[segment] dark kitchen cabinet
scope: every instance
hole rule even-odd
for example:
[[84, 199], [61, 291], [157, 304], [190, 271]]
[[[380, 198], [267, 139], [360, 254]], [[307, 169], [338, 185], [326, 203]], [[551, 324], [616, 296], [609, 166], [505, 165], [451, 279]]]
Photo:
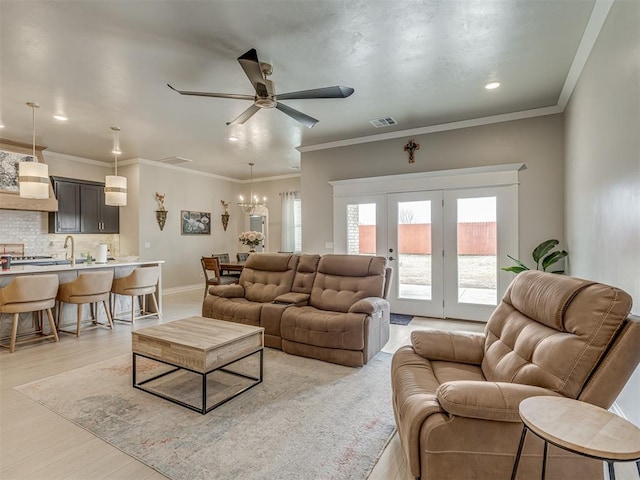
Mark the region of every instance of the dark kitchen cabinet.
[[91, 184], [82, 184], [80, 189], [81, 205], [81, 233], [119, 233], [119, 207], [105, 205], [104, 184], [95, 185]]
[[76, 233], [80, 232], [80, 184], [72, 182], [57, 181], [52, 182], [55, 195], [58, 202], [58, 211], [49, 213], [49, 233]]
[[57, 177], [52, 177], [52, 181], [59, 205], [58, 212], [49, 214], [49, 233], [119, 233], [119, 208], [106, 205], [104, 195], [104, 183]]

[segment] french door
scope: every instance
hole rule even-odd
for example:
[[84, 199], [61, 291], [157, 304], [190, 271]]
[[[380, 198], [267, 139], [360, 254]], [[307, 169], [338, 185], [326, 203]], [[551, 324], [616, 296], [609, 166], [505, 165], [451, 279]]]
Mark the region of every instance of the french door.
[[[344, 235], [346, 252], [352, 254], [372, 254], [386, 256], [393, 269], [393, 279], [389, 295], [392, 312], [441, 318], [453, 318], [486, 321], [512, 278], [508, 273], [501, 271], [499, 259], [506, 258], [506, 253], [517, 252], [517, 186], [505, 186], [391, 193], [334, 200], [334, 215], [341, 215], [345, 221], [343, 230], [334, 232], [334, 238]], [[334, 228], [339, 230], [339, 221]]]

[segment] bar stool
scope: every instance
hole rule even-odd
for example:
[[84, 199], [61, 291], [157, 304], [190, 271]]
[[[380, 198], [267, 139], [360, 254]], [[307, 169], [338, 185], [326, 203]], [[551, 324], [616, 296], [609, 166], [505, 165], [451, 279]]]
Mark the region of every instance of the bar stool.
[[[133, 325], [135, 320], [155, 315], [159, 318], [161, 317], [155, 293], [160, 273], [160, 267], [156, 266], [149, 266], [147, 267], [139, 267], [134, 270], [127, 276], [114, 279], [111, 290], [112, 296], [112, 311], [115, 312], [116, 295], [131, 296], [131, 319], [117, 318], [117, 316], [125, 312], [113, 313], [113, 320], [129, 322]], [[156, 312], [146, 313], [146, 295], [150, 295]], [[135, 317], [135, 297], [145, 296], [140, 302], [140, 315]]]
[[[0, 313], [13, 314], [12, 330], [9, 345], [0, 344], [1, 347], [8, 348], [12, 354], [16, 345], [49, 338], [53, 338], [58, 343], [58, 337], [51, 309], [54, 305], [59, 283], [58, 276], [54, 274], [40, 275], [18, 276], [8, 285], [0, 289]], [[35, 321], [36, 313], [44, 310], [47, 312], [51, 333], [45, 336], [42, 324], [38, 318], [36, 331], [25, 333], [25, 335], [34, 334], [38, 336], [16, 341], [20, 313], [33, 312]]]
[[[103, 270], [105, 271], [87, 272], [81, 274], [73, 281], [60, 285], [58, 292], [57, 299], [58, 303], [57, 312], [58, 331], [75, 334], [78, 338], [81, 330], [82, 310], [82, 304], [90, 304], [91, 315], [94, 327], [104, 326], [113, 329], [113, 324], [107, 302], [109, 300], [114, 274], [113, 270]], [[77, 326], [75, 331], [63, 329], [62, 321], [63, 303], [77, 304]], [[100, 301], [103, 305], [108, 322], [109, 323], [105, 324], [98, 321], [98, 304]]]

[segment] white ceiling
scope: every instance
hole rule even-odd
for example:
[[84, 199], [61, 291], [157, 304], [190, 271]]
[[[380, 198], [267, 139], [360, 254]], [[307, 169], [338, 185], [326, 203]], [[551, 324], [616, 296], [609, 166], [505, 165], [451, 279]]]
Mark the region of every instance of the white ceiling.
[[[111, 125], [121, 126], [122, 159], [137, 157], [156, 161], [173, 155], [193, 160], [187, 167], [241, 180], [249, 176], [248, 162], [255, 162], [256, 178], [295, 173], [301, 159], [296, 147], [557, 105], [596, 0], [202, 0], [117, 1], [113, 0], [0, 0], [0, 117], [6, 127], [0, 133], [1, 137], [31, 143], [31, 113], [27, 100], [41, 104], [36, 116], [37, 143], [57, 152], [113, 163]], [[182, 90], [253, 94], [253, 88], [235, 58], [255, 47], [261, 61], [273, 64], [273, 80], [279, 93], [336, 85], [352, 86], [356, 92], [347, 99], [296, 100], [282, 102], [320, 120], [309, 130], [275, 109], [261, 110], [243, 126], [225, 126], [252, 103], [240, 100], [182, 96], [168, 89], [167, 82]], [[368, 120], [390, 116], [396, 119], [398, 126], [375, 129]], [[484, 90], [484, 84], [495, 79], [503, 84], [498, 90]], [[70, 118], [64, 124], [51, 118], [59, 111]], [[238, 143], [228, 141], [230, 134], [239, 137]]]

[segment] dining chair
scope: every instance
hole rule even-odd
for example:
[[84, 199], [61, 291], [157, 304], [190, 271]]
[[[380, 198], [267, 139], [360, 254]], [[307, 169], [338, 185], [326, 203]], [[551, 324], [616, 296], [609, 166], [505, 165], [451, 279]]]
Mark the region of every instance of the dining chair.
[[230, 275], [222, 275], [220, 271], [220, 261], [218, 256], [213, 256], [211, 257], [201, 257], [201, 263], [205, 278], [205, 289], [203, 298], [206, 298], [209, 286], [216, 285], [227, 285], [237, 283], [239, 277]]

